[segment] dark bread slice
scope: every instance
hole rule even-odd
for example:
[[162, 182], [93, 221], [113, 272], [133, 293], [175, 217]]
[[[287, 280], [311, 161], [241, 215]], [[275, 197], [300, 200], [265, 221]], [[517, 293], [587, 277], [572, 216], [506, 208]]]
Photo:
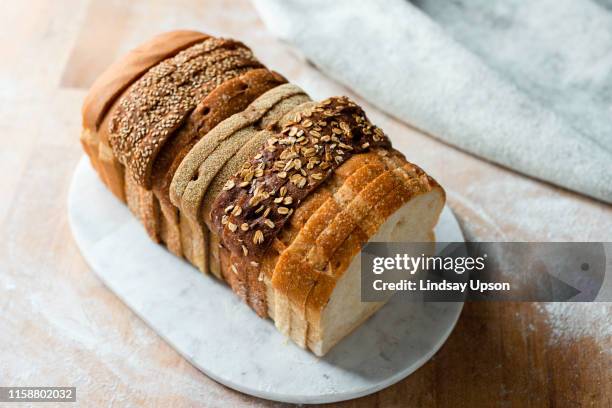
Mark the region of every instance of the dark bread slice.
[[178, 209], [171, 202], [169, 196], [170, 185], [175, 172], [184, 157], [198, 141], [220, 122], [230, 116], [243, 110], [260, 95], [286, 81], [283, 77], [275, 73], [262, 68], [251, 70], [240, 76], [226, 81], [217, 87], [200, 102], [190, 115], [183, 126], [168, 140], [155, 159], [152, 170], [152, 189], [159, 202], [164, 219], [162, 225], [167, 229], [167, 237], [164, 241], [172, 252], [180, 256], [182, 255]]
[[170, 188], [170, 197], [173, 204], [179, 208], [181, 216], [186, 219], [190, 226], [183, 232], [190, 235], [182, 241], [189, 242], [190, 246], [191, 261], [203, 272], [209, 272], [208, 261], [208, 229], [200, 218], [200, 207], [210, 185], [225, 165], [257, 132], [256, 126], [270, 111], [279, 112], [273, 108], [280, 104], [285, 104], [287, 99], [304, 94], [300, 88], [289, 84], [284, 84], [274, 88], [263, 94], [249, 105], [247, 109], [232, 116], [221, 122], [204, 137], [199, 140], [184, 158], [175, 173]]

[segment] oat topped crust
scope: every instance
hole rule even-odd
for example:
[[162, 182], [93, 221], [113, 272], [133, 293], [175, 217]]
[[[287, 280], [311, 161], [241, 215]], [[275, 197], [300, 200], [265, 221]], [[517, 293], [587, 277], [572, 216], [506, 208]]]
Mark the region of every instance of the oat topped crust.
[[390, 148], [390, 142], [384, 133], [367, 119], [363, 110], [347, 97], [332, 97], [303, 112], [299, 113], [278, 132], [268, 139], [260, 152], [235, 175], [229, 179], [212, 206], [211, 219], [213, 227], [219, 235], [223, 244], [233, 252], [241, 254], [251, 260], [257, 261], [265, 252], [277, 234], [303, 199], [320, 184], [339, 166], [354, 154], [365, 152], [372, 148]]

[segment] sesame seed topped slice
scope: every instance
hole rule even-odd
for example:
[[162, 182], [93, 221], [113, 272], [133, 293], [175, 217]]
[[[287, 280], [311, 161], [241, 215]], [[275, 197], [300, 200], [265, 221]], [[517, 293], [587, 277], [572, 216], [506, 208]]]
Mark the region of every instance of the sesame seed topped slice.
[[222, 83], [261, 65], [246, 46], [236, 41], [214, 38], [207, 39], [162, 62], [149, 70], [119, 101], [119, 107], [109, 122], [110, 143], [116, 156], [121, 163], [128, 167], [134, 179], [139, 185], [148, 189], [151, 185], [150, 175], [153, 163], [158, 153], [165, 143], [182, 124], [200, 100]]

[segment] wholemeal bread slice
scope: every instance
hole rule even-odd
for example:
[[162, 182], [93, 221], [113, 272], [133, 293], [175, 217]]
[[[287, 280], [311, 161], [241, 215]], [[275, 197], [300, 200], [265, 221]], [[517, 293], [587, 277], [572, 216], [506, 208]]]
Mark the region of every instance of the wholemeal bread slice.
[[[214, 182], [218, 174], [225, 175], [223, 169], [226, 165], [233, 166], [231, 159], [238, 154], [240, 150], [246, 146], [250, 146], [249, 141], [256, 136], [258, 128], [262, 122], [269, 123], [279, 119], [276, 115], [308, 100], [302, 90], [294, 85], [287, 84], [278, 86], [260, 96], [243, 112], [238, 113], [220, 123], [196, 144], [183, 159], [175, 173], [170, 188], [170, 197], [172, 202], [180, 211], [183, 218], [182, 224], [190, 225], [180, 232], [186, 236], [181, 240], [188, 243], [191, 260], [204, 274], [209, 272], [209, 248], [208, 229], [201, 218], [201, 208], [209, 186], [222, 185], [226, 180]], [[215, 275], [220, 276], [219, 270], [214, 268]]]
[[153, 164], [152, 173], [152, 189], [159, 203], [161, 211], [161, 229], [165, 231], [166, 236], [163, 240], [170, 251], [179, 256], [183, 255], [180, 227], [179, 210], [170, 202], [169, 191], [171, 182], [175, 172], [183, 159], [195, 144], [220, 122], [234, 114], [242, 111], [254, 100], [262, 94], [271, 89], [287, 81], [278, 74], [262, 68], [250, 70], [242, 75], [224, 82], [204, 97], [192, 112], [184, 124], [166, 143], [160, 151]]

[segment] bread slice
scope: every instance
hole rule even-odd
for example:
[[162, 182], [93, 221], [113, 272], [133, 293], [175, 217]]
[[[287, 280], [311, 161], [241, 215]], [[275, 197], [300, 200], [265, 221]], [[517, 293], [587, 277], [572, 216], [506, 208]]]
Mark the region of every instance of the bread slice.
[[152, 189], [159, 203], [161, 212], [160, 227], [164, 232], [162, 240], [171, 252], [179, 256], [183, 255], [180, 227], [179, 211], [170, 200], [169, 192], [172, 179], [176, 170], [184, 158], [196, 143], [220, 122], [234, 114], [241, 112], [254, 100], [262, 94], [271, 89], [286, 82], [284, 78], [276, 73], [263, 68], [250, 70], [242, 75], [224, 82], [203, 98], [190, 115], [183, 126], [171, 137], [160, 151], [153, 164], [152, 175]]
[[[267, 314], [275, 323], [276, 328], [301, 346], [321, 356], [328, 352], [333, 346], [379, 309], [386, 302], [360, 302], [360, 250], [367, 241], [398, 242], [433, 242], [433, 231], [445, 201], [445, 191], [420, 169], [406, 161], [397, 150], [383, 156], [379, 155], [388, 152], [373, 152], [354, 156], [341, 166], [328, 181], [309, 196], [297, 209], [261, 262], [259, 279], [265, 283]], [[231, 272], [232, 254], [228, 250], [218, 246], [218, 236], [211, 234], [211, 258], [219, 258], [222, 272], [236, 292], [248, 302], [247, 282], [235, 282], [237, 275]], [[365, 207], [364, 216], [354, 222], [355, 227], [339, 235], [336, 226], [348, 217], [357, 215], [356, 207]]]
[[[263, 139], [256, 134], [263, 124], [269, 124], [280, 119], [277, 115], [309, 100], [301, 89], [293, 85], [285, 84], [272, 89], [259, 97], [243, 112], [238, 113], [221, 122], [195, 145], [184, 158], [175, 173], [170, 188], [170, 200], [179, 209], [182, 218], [181, 224], [187, 226], [181, 230], [182, 240], [190, 249], [188, 259], [204, 273], [210, 272], [209, 263], [209, 231], [201, 217], [201, 208], [211, 206], [208, 202], [215, 196], [210, 192], [219, 190], [229, 176], [233, 174], [232, 170], [241, 164], [234, 159], [245, 155], [239, 151], [252, 147], [259, 148], [259, 142], [251, 140], [256, 137], [261, 143]], [[213, 271], [217, 277], [222, 277], [220, 269], [215, 267]], [[210, 198], [204, 202], [207, 194]]]
[[[349, 333], [363, 321], [381, 307], [383, 303], [360, 303], [360, 250], [366, 241], [408, 241], [427, 242], [433, 239], [432, 231], [444, 204], [444, 192], [432, 179], [428, 178], [416, 167], [406, 162], [400, 154], [395, 152], [388, 156], [379, 156], [377, 152], [353, 157], [339, 169], [334, 177], [323, 189], [312, 194], [302, 206], [306, 214], [296, 214], [297, 220], [284, 233], [282, 242], [265, 258], [275, 258], [263, 263], [274, 267], [266, 269], [265, 283], [268, 289], [268, 303], [274, 303], [274, 310], [269, 310], [278, 329], [300, 345], [308, 348], [318, 355], [323, 355], [338, 341]], [[353, 229], [349, 232], [338, 233], [338, 226], [345, 224], [347, 217], [352, 217]], [[362, 218], [354, 219], [361, 212]]]

